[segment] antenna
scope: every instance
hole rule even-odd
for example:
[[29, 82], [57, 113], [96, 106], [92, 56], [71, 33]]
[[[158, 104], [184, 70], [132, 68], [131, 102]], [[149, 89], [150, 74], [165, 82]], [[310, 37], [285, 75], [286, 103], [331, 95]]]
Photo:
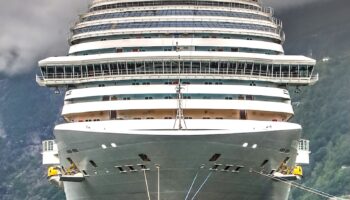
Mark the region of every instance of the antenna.
[[[181, 77], [180, 79], [181, 71], [181, 67], [180, 60], [181, 58], [179, 54], [178, 59], [179, 57], [178, 66], [178, 84], [176, 88], [177, 98], [178, 109], [177, 110], [176, 117], [174, 125], [173, 129], [174, 128], [176, 127], [176, 123], [178, 122], [178, 130], [182, 130], [184, 128], [188, 128], [187, 127], [184, 117], [182, 105], [183, 103], [183, 96], [182, 91], [183, 87], [181, 85]], [[178, 42], [176, 42], [176, 52], [178, 52], [179, 51]], [[183, 128], [182, 122], [184, 125], [184, 127]]]

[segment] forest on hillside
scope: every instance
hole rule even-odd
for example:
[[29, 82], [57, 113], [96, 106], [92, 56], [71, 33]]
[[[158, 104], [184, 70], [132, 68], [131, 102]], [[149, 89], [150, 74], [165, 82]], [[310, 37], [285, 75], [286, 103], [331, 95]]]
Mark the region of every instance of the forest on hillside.
[[[305, 172], [305, 177], [302, 182], [306, 185], [334, 195], [341, 196], [350, 194], [350, 124], [350, 78], [350, 56], [334, 57], [328, 62], [319, 62], [317, 69], [320, 75], [320, 81], [315, 85], [308, 88], [304, 88], [302, 93], [294, 97], [294, 101], [299, 102], [299, 104], [295, 109], [296, 116], [294, 121], [303, 125], [303, 137], [311, 140], [311, 165], [304, 168]], [[299, 200], [315, 200], [322, 199], [298, 189], [294, 189], [290, 199]]]

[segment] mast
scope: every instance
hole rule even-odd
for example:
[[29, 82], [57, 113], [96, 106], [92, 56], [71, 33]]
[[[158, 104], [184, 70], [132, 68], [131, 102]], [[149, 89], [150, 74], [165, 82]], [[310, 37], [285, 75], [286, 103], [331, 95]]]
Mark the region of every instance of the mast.
[[[177, 98], [177, 110], [176, 117], [174, 125], [174, 128], [178, 125], [178, 130], [182, 130], [183, 128], [187, 129], [187, 126], [184, 118], [183, 107], [182, 109], [183, 100], [183, 96], [182, 91], [183, 87], [181, 85], [181, 77], [180, 79], [181, 71], [181, 66], [180, 62], [181, 58], [179, 54], [178, 59], [179, 57], [178, 68], [178, 84], [176, 88]], [[176, 52], [179, 52], [178, 42], [176, 42]], [[178, 124], [177, 123], [178, 121]]]

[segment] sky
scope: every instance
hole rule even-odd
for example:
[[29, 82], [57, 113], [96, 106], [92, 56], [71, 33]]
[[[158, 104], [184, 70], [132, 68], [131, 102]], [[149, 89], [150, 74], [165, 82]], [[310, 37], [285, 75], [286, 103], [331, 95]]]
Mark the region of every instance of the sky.
[[[78, 15], [87, 10], [90, 0], [0, 0], [0, 75], [11, 76], [18, 74], [25, 73], [33, 69], [37, 64], [38, 60], [51, 56], [59, 56], [66, 55], [68, 51], [68, 39], [70, 35], [70, 29], [78, 19]], [[293, 7], [324, 0], [263, 0], [265, 4], [279, 10], [289, 9]]]
[[326, 1], [324, 0], [262, 0], [265, 4], [266, 5], [271, 6], [276, 9], [282, 9], [280, 10], [288, 9], [292, 8], [296, 6], [302, 6], [306, 4], [323, 1]]

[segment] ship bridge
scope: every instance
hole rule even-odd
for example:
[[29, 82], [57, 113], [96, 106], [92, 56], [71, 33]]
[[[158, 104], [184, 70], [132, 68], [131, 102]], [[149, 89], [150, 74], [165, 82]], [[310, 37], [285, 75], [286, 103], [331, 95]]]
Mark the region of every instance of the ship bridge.
[[73, 84], [79, 84], [91, 82], [116, 81], [120, 80], [147, 79], [172, 79], [176, 78], [189, 79], [194, 79], [198, 78], [205, 79], [238, 80], [269, 82], [279, 84], [301, 86], [314, 84], [318, 79], [318, 75], [314, 73], [315, 60], [301, 56], [267, 55], [255, 54], [253, 58], [251, 53], [200, 52], [194, 52], [184, 51], [182, 52], [166, 52], [160, 54], [156, 52], [142, 52], [138, 53], [136, 58], [134, 53], [94, 55], [84, 56], [52, 57], [40, 62], [40, 73], [37, 77], [37, 81], [41, 85], [56, 87]]

